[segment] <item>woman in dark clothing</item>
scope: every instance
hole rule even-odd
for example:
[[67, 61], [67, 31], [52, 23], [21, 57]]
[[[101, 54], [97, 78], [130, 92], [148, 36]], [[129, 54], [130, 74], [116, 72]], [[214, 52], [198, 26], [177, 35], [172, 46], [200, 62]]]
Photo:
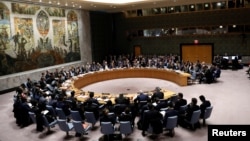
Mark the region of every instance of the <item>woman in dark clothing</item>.
[[100, 123], [103, 122], [111, 122], [113, 125], [114, 126], [116, 121], [115, 120], [112, 115], [111, 117], [109, 114], [110, 113], [108, 109], [106, 107], [103, 111], [102, 116], [100, 118]]

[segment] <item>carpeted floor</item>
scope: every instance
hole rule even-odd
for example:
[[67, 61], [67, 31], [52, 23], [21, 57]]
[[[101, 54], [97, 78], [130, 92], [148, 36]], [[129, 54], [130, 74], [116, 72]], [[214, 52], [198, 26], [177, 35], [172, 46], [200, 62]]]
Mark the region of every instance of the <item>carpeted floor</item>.
[[[250, 81], [246, 72], [246, 68], [237, 71], [227, 70], [222, 70], [221, 76], [216, 83], [208, 84], [195, 84], [184, 87], [181, 87], [172, 82], [157, 79], [139, 78], [118, 79], [94, 84], [88, 86], [82, 89], [96, 92], [125, 93], [132, 93], [137, 92], [140, 90], [153, 90], [156, 86], [176, 92], [182, 92], [189, 103], [192, 97], [198, 98], [201, 94], [206, 96], [211, 102], [214, 107], [211, 117], [207, 120], [207, 124], [246, 124], [250, 125], [250, 101], [249, 103], [250, 95]], [[99, 124], [92, 130], [88, 134], [81, 138], [74, 136], [76, 132], [71, 131], [69, 137], [66, 137], [66, 133], [60, 130], [58, 126], [52, 128], [50, 133], [42, 132], [36, 132], [35, 127], [36, 129], [35, 123], [25, 128], [20, 128], [15, 124], [15, 120], [12, 113], [13, 99], [14, 92], [10, 92], [2, 95], [0, 95], [0, 108], [1, 112], [0, 121], [1, 128], [0, 129], [0, 141], [38, 141], [42, 140], [57, 141], [97, 141], [103, 140], [103, 136], [100, 132]], [[134, 132], [127, 137], [123, 137], [125, 141], [143, 141], [156, 140], [161, 141], [165, 140], [174, 141], [179, 141], [183, 140], [188, 141], [207, 141], [207, 133], [208, 135], [207, 127], [202, 127], [194, 131], [180, 127], [175, 128], [175, 137], [168, 137], [165, 132], [156, 138], [152, 138], [152, 136], [148, 135], [144, 137], [141, 135], [141, 131], [135, 127]], [[200, 104], [199, 100], [198, 104]]]

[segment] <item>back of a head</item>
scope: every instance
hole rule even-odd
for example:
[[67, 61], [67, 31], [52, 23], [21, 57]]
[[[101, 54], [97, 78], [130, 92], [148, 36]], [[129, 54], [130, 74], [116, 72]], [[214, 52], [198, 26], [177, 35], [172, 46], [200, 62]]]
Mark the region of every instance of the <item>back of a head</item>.
[[89, 92], [89, 97], [93, 98], [94, 96], [94, 92]]
[[183, 97], [183, 93], [178, 93], [178, 97], [182, 99]]
[[125, 96], [121, 93], [120, 95], [119, 93], [119, 97], [122, 98]]
[[205, 101], [206, 100], [204, 95], [200, 95], [199, 97], [201, 101]]
[[196, 98], [192, 98], [192, 100], [191, 100], [194, 105], [198, 104], [197, 103], [197, 99]]
[[158, 92], [161, 90], [160, 87], [157, 87], [154, 89]]
[[106, 104], [108, 106], [112, 106], [112, 101], [110, 100], [108, 100]]

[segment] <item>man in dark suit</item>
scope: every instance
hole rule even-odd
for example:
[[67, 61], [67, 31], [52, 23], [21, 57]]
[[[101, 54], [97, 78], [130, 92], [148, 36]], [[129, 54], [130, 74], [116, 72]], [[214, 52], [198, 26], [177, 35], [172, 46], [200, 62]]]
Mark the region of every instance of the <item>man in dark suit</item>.
[[187, 112], [183, 115], [179, 116], [180, 117], [179, 120], [179, 124], [184, 127], [187, 127], [188, 126], [187, 121], [190, 121], [192, 117], [193, 112], [199, 110], [200, 108], [197, 104], [197, 98], [192, 98], [191, 101], [190, 105], [189, 103], [186, 111]]
[[89, 92], [89, 97], [87, 101], [86, 100], [87, 103], [91, 101], [93, 103], [99, 106], [100, 106], [100, 104], [97, 99], [94, 98], [94, 92]]
[[156, 103], [155, 108], [156, 110], [160, 111], [161, 108], [167, 108], [169, 105], [168, 100], [162, 100], [156, 99]]
[[144, 91], [140, 90], [139, 95], [134, 99], [134, 103], [137, 103], [141, 101], [149, 101], [149, 96], [146, 94], [142, 92]]
[[129, 105], [130, 104], [130, 100], [128, 98], [124, 97], [124, 94], [119, 94], [119, 98], [118, 96], [115, 100], [115, 104], [122, 104]]
[[57, 100], [56, 106], [57, 108], [61, 108], [66, 116], [68, 117], [71, 113], [70, 111], [70, 107], [68, 103], [66, 102], [65, 101], [65, 97], [63, 95], [59, 95], [58, 99]]
[[200, 108], [197, 104], [197, 99], [196, 98], [192, 98], [191, 101], [191, 102], [188, 106], [186, 112], [186, 117], [185, 118], [189, 121], [190, 121], [192, 116], [193, 112], [200, 109]]
[[200, 95], [199, 98], [200, 99], [202, 103], [200, 105], [201, 114], [200, 117], [203, 118], [206, 108], [211, 106], [211, 104], [209, 100], [206, 100], [205, 96], [204, 95]]
[[89, 102], [85, 102], [84, 110], [89, 112], [93, 112], [96, 119], [97, 121], [99, 118], [99, 109], [98, 105], [92, 103], [92, 101], [87, 101]]
[[134, 119], [132, 115], [132, 113], [129, 108], [130, 107], [127, 107], [124, 112], [120, 115], [118, 116], [118, 120], [121, 121], [130, 121], [130, 122], [133, 128], [134, 126]]
[[157, 88], [156, 86], [155, 91], [152, 96], [151, 99], [152, 102], [155, 102], [157, 98], [158, 99], [163, 99], [164, 98], [164, 94], [158, 86]]
[[150, 99], [148, 95], [142, 92], [144, 91], [140, 90], [139, 95], [134, 99], [134, 103], [135, 107], [137, 110], [137, 112], [138, 110], [140, 114], [141, 112], [141, 110], [143, 106], [147, 104], [148, 101], [150, 101]]
[[169, 107], [165, 114], [163, 118], [163, 126], [166, 126], [168, 117], [174, 116], [178, 116], [178, 111], [175, 110], [173, 104], [171, 103], [170, 102]]
[[162, 114], [158, 111], [154, 109], [154, 106], [150, 103], [149, 102], [148, 107], [149, 111], [145, 112], [144, 111], [144, 115], [142, 121], [142, 134], [143, 136], [147, 135], [144, 133], [148, 130], [149, 126], [150, 124], [151, 126], [154, 134], [159, 134], [163, 132], [163, 126], [162, 122], [163, 118]]
[[178, 93], [178, 100], [175, 102], [174, 107], [175, 110], [179, 111], [181, 106], [183, 106], [187, 104], [187, 100], [183, 98], [183, 93]]

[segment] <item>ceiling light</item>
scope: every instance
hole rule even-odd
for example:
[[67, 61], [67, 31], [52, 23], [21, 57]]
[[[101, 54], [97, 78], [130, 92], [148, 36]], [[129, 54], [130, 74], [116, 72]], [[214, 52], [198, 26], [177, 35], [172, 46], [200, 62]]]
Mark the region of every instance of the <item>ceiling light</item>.
[[218, 1], [217, 6], [219, 6], [220, 8], [221, 4], [220, 1], [219, 3]]
[[100, 3], [107, 3], [111, 4], [109, 3], [116, 4], [125, 4], [138, 2], [149, 1], [147, 0], [118, 0], [120, 1], [116, 0], [83, 0], [86, 1]]

